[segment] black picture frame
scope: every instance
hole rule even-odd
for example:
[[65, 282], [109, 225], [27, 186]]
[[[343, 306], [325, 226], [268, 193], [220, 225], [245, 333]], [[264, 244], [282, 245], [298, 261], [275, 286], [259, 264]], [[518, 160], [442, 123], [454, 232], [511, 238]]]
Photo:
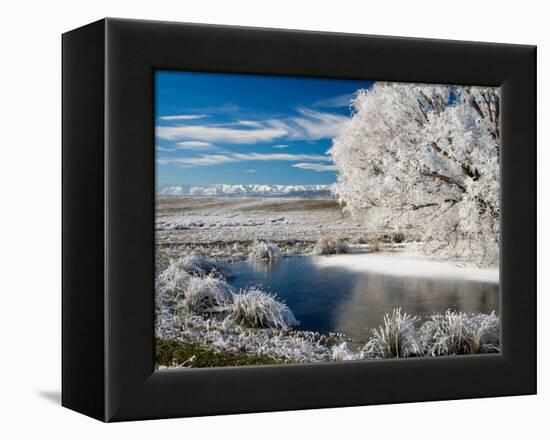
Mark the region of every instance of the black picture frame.
[[[104, 19], [62, 35], [63, 64], [63, 180], [62, 405], [103, 421], [111, 421], [314, 408], [528, 394], [536, 393], [536, 46], [450, 41], [115, 19]], [[501, 199], [501, 260], [500, 265], [502, 354], [275, 366], [235, 367], [161, 371], [154, 370], [154, 69], [301, 76], [489, 86], [500, 86], [502, 107]]]

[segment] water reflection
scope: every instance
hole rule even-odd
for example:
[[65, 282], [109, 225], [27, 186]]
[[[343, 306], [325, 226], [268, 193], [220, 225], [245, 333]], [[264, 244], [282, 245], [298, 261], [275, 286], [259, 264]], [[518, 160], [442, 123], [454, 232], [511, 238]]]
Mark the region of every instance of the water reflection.
[[280, 259], [276, 259], [272, 260], [252, 260], [248, 261], [248, 265], [253, 271], [257, 272], [266, 273], [270, 273], [274, 271], [279, 267], [282, 260]]
[[488, 313], [499, 310], [498, 285], [491, 283], [444, 279], [406, 278], [395, 277], [373, 273], [368, 273], [358, 277], [351, 289], [351, 294], [348, 299], [340, 304], [335, 311], [334, 329], [362, 341], [371, 334], [366, 329], [375, 328], [382, 324], [384, 313], [390, 313], [393, 308], [401, 307], [405, 311], [422, 319], [434, 312], [443, 312], [450, 308], [468, 313], [479, 312]]
[[265, 289], [275, 293], [286, 302], [300, 322], [300, 329], [324, 332], [333, 331], [342, 332], [362, 342], [371, 334], [366, 330], [381, 324], [385, 313], [391, 312], [393, 308], [400, 307], [406, 312], [421, 318], [433, 312], [443, 312], [449, 308], [461, 311], [489, 313], [494, 310], [499, 313], [499, 288], [497, 283], [492, 283], [458, 279], [438, 278], [399, 277], [373, 272], [351, 272], [341, 267], [320, 267], [314, 264], [311, 257], [291, 257], [272, 262], [243, 262], [235, 265], [234, 269], [240, 275], [231, 282], [237, 288], [253, 285], [261, 285]]

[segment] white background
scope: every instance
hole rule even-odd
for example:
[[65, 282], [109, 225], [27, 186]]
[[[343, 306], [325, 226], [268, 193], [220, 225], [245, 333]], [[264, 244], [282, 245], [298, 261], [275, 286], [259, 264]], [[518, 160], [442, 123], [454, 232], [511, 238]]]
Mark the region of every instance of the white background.
[[[547, 427], [549, 382], [544, 370], [548, 368], [548, 349], [539, 349], [539, 395], [535, 396], [394, 405], [112, 424], [103, 424], [59, 407], [60, 376], [61, 166], [60, 148], [61, 118], [61, 33], [106, 16], [391, 35], [538, 44], [539, 74], [539, 177], [538, 181], [539, 221], [538, 239], [539, 249], [548, 249], [548, 180], [542, 171], [548, 161], [548, 60], [545, 55], [548, 42], [548, 15], [543, 1], [400, 1], [386, 0], [375, 2], [342, 0], [326, 2], [274, 1], [168, 1], [160, 0], [12, 1], [1, 3], [0, 160], [1, 197], [0, 230], [0, 340], [0, 438], [142, 438], [147, 439], [184, 438], [302, 438], [345, 439], [350, 437], [426, 439], [435, 438], [541, 438]], [[539, 347], [547, 347], [549, 325], [540, 318], [547, 307], [548, 281], [543, 272], [548, 270], [549, 257], [539, 252]]]

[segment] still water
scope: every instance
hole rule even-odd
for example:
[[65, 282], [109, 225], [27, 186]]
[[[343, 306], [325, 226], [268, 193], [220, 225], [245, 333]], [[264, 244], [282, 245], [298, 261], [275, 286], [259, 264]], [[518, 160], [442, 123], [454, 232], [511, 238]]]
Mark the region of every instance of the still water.
[[340, 267], [327, 267], [315, 263], [318, 257], [304, 256], [284, 258], [275, 262], [240, 262], [231, 267], [238, 275], [231, 283], [234, 287], [239, 288], [255, 285], [275, 294], [286, 303], [300, 322], [299, 329], [323, 332], [341, 332], [353, 338], [358, 342], [365, 342], [371, 334], [369, 329], [379, 326], [382, 322], [385, 313], [390, 313], [393, 308], [400, 307], [406, 312], [422, 319], [433, 312], [443, 312], [450, 308], [458, 311], [482, 313], [499, 312], [499, 283], [448, 277], [443, 278], [431, 277], [396, 276], [367, 270], [355, 271]]

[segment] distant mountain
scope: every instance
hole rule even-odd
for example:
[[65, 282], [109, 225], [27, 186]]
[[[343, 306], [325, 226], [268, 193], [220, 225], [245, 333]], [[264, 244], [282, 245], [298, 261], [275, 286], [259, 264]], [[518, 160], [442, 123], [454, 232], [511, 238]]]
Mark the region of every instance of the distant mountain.
[[249, 184], [227, 185], [229, 184], [215, 184], [203, 186], [175, 185], [164, 185], [157, 189], [157, 194], [162, 195], [181, 195], [204, 196], [228, 196], [263, 197], [325, 197], [330, 196], [330, 190], [332, 185], [271, 185]]
[[168, 184], [170, 185], [162, 185], [159, 187], [157, 187], [157, 194], [162, 195], [188, 195], [191, 185]]

